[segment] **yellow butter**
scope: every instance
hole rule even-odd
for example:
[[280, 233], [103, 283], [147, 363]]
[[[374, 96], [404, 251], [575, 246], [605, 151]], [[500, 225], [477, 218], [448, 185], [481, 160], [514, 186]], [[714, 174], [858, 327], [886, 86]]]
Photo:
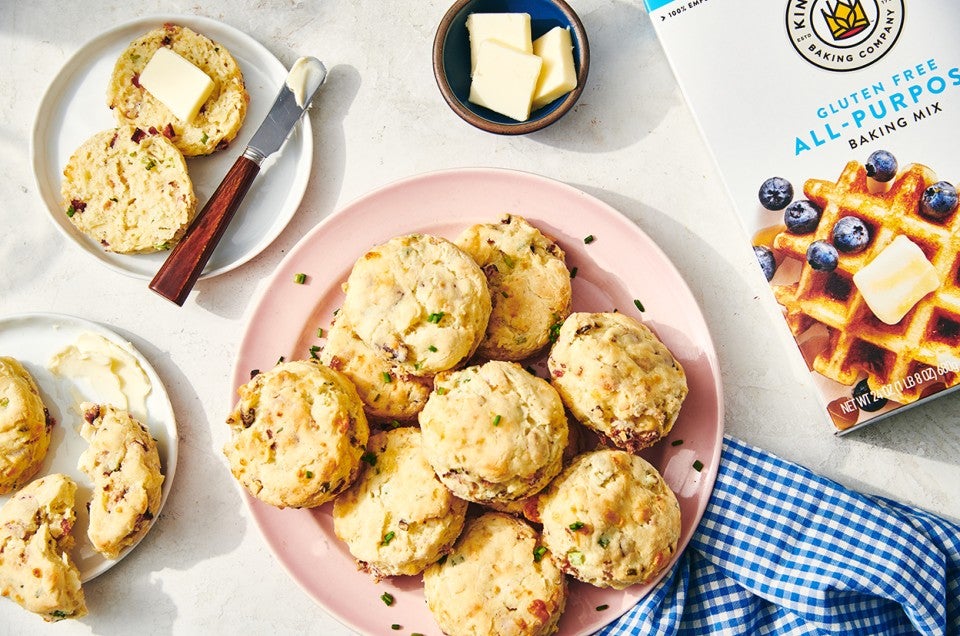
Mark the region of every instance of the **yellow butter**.
[[939, 287], [940, 281], [936, 270], [926, 257], [922, 250], [906, 236], [899, 235], [869, 263], [853, 276], [853, 280], [868, 306], [878, 319], [887, 324], [892, 325], [897, 323], [927, 294]]
[[477, 66], [474, 72], [469, 93], [469, 101], [516, 120], [523, 121], [529, 118], [533, 96], [540, 73], [542, 62], [539, 57], [530, 53], [525, 53], [494, 40], [486, 40], [479, 47]]
[[201, 107], [213, 91], [215, 85], [209, 76], [193, 64], [169, 48], [161, 47], [154, 54], [139, 76], [140, 85], [171, 110], [174, 115], [183, 122], [190, 122], [195, 118]]
[[476, 69], [480, 46], [486, 40], [493, 39], [525, 53], [532, 53], [531, 19], [529, 14], [523, 13], [473, 13], [468, 15], [466, 22], [469, 36], [471, 55], [471, 74]]
[[543, 107], [563, 95], [577, 87], [577, 78], [574, 64], [572, 40], [568, 29], [560, 27], [555, 27], [533, 42], [533, 53], [541, 58], [543, 62], [541, 73], [534, 94], [532, 105], [533, 110]]

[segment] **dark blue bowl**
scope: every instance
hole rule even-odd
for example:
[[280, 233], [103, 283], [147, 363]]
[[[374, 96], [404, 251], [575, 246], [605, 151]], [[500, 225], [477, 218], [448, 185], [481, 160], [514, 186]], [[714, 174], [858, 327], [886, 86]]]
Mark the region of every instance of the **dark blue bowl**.
[[[433, 64], [436, 81], [445, 100], [458, 116], [477, 128], [498, 134], [523, 134], [544, 128], [561, 118], [576, 102], [583, 90], [589, 70], [589, 46], [585, 30], [577, 15], [564, 0], [458, 0], [448, 10], [441, 21], [434, 40]], [[569, 27], [573, 48], [574, 62], [577, 74], [577, 87], [567, 94], [532, 112], [528, 120], [520, 122], [468, 101], [470, 86], [470, 48], [466, 19], [470, 13], [528, 13], [531, 17], [531, 35], [534, 40], [556, 26]]]

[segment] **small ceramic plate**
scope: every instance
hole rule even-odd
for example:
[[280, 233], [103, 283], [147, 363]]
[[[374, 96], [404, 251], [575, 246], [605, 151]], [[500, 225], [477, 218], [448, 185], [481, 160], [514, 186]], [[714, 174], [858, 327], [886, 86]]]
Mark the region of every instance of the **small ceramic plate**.
[[[49, 313], [29, 313], [0, 318], [0, 355], [13, 357], [21, 362], [37, 383], [45, 406], [55, 421], [50, 446], [44, 462], [35, 478], [54, 473], [62, 473], [71, 477], [78, 485], [76, 496], [76, 522], [72, 531], [75, 542], [72, 556], [85, 582], [105, 572], [137, 546], [131, 546], [122, 551], [118, 559], [110, 560], [95, 551], [86, 536], [88, 519], [85, 502], [89, 501], [92, 485], [88, 477], [77, 468], [79, 457], [89, 444], [79, 434], [82, 421], [79, 405], [82, 401], [101, 401], [94, 387], [85, 382], [53, 374], [48, 368], [51, 358], [75, 342], [82, 333], [93, 333], [113, 342], [135, 358], [149, 379], [151, 390], [146, 399], [146, 417], [144, 423], [157, 443], [164, 480], [162, 487], [161, 511], [172, 485], [176, 468], [178, 435], [173, 408], [163, 383], [147, 359], [128, 342], [106, 327], [73, 316]], [[0, 494], [0, 507], [11, 497]]]
[[[453, 239], [473, 223], [497, 222], [505, 212], [521, 215], [558, 243], [565, 253], [567, 267], [577, 269], [572, 282], [574, 311], [620, 311], [635, 316], [656, 332], [685, 368], [690, 391], [670, 436], [641, 454], [660, 471], [677, 495], [683, 520], [678, 554], [689, 541], [711, 494], [722, 445], [723, 415], [719, 365], [704, 318], [691, 292], [668, 258], [637, 225], [601, 201], [568, 185], [527, 173], [495, 169], [456, 169], [421, 175], [383, 187], [351, 203], [313, 228], [283, 260], [256, 305], [239, 348], [228, 409], [234, 406], [237, 387], [249, 381], [251, 370], [271, 368], [282, 355], [288, 360], [309, 358], [311, 347], [322, 344], [317, 329], [327, 329], [343, 298], [342, 286], [355, 260], [370, 248], [394, 237], [419, 231]], [[334, 536], [331, 504], [312, 509], [278, 509], [247, 496], [251, 512], [274, 553], [304, 590], [330, 613], [359, 633], [389, 633], [391, 624], [402, 624], [404, 632], [439, 633], [424, 601], [420, 576], [395, 577], [375, 584], [369, 575], [358, 570], [347, 548]], [[655, 581], [621, 590], [602, 589], [574, 582], [560, 626], [560, 635], [590, 634], [628, 610], [654, 587]], [[389, 607], [379, 599], [387, 591], [396, 601]], [[534, 366], [542, 378], [548, 374], [542, 362]], [[294, 282], [298, 273], [307, 275], [304, 284]]]
[[[240, 31], [211, 19], [194, 16], [153, 16], [132, 21], [107, 31], [83, 45], [63, 67], [48, 87], [37, 112], [32, 135], [32, 162], [39, 191], [56, 227], [87, 253], [114, 270], [139, 278], [151, 279], [170, 252], [139, 255], [122, 255], [105, 252], [100, 245], [77, 230], [66, 217], [60, 198], [62, 171], [74, 151], [93, 134], [117, 125], [113, 113], [105, 104], [106, 91], [116, 60], [127, 45], [138, 37], [166, 23], [176, 23], [190, 28], [227, 47], [240, 66], [250, 98], [246, 119], [240, 132], [228, 148], [208, 156], [187, 158], [187, 165], [201, 209], [265, 118], [288, 72], [277, 58], [259, 43]], [[266, 161], [200, 277], [205, 278], [230, 271], [253, 258], [269, 245], [286, 226], [298, 208], [306, 188], [312, 163], [313, 141], [309, 117], [303, 117], [279, 153]]]

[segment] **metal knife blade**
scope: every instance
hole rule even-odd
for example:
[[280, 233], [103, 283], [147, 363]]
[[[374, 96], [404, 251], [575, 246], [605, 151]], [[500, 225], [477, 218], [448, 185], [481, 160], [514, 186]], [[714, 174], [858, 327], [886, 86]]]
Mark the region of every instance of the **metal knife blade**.
[[296, 62], [288, 73], [272, 107], [244, 150], [149, 284], [149, 289], [181, 306], [189, 294], [258, 173], [264, 159], [280, 149], [326, 79], [326, 69], [320, 61], [311, 57], [302, 57]]
[[310, 105], [315, 95], [326, 79], [327, 71], [322, 62], [312, 57], [300, 57], [291, 68], [267, 116], [249, 142], [243, 154], [259, 164], [263, 159], [277, 151], [282, 145], [303, 113]]

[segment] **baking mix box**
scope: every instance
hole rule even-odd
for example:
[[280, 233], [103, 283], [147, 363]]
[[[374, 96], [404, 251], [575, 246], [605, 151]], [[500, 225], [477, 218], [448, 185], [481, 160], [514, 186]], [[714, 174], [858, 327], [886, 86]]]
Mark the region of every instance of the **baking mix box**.
[[757, 259], [837, 433], [847, 433], [901, 409], [935, 398], [960, 385], [960, 228], [956, 189], [960, 174], [960, 1], [946, 0], [645, 0], [648, 12], [683, 91], [722, 174]]

